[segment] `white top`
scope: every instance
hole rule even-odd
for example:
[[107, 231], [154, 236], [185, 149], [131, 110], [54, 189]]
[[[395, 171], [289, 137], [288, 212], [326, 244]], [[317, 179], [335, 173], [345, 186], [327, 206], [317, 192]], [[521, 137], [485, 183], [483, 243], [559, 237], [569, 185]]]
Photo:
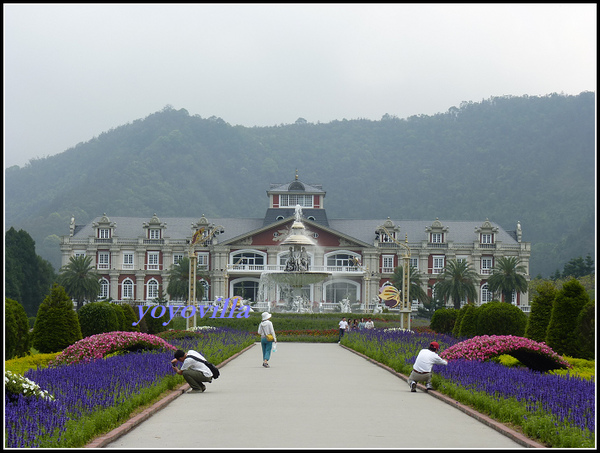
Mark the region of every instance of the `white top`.
[[447, 365], [448, 362], [440, 357], [438, 354], [428, 349], [422, 349], [419, 353], [413, 367], [414, 370], [422, 373], [426, 373], [431, 372], [434, 364]]
[[344, 329], [344, 330], [348, 329], [348, 325], [347, 321], [346, 321], [343, 320], [339, 322], [339, 327], [340, 329]]
[[367, 321], [365, 324], [365, 328], [368, 329], [372, 329], [374, 328], [374, 324], [373, 321]]
[[181, 371], [189, 369], [202, 372], [206, 377], [213, 377], [212, 373], [208, 367], [203, 363], [189, 357], [189, 356], [193, 356], [206, 361], [206, 358], [199, 353], [193, 350], [187, 351], [187, 356], [184, 361], [181, 367]]
[[261, 338], [267, 336], [265, 335], [269, 334], [273, 335], [274, 339], [274, 341], [278, 341], [277, 340], [272, 322], [269, 320], [264, 320], [266, 321], [262, 321], [259, 325], [258, 332], [261, 336]]

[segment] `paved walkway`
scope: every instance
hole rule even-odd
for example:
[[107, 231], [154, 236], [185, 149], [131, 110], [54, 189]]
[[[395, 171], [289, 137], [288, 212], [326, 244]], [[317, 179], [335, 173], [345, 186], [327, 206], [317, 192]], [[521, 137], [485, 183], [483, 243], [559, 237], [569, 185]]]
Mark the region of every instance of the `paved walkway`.
[[89, 444], [88, 447], [127, 448], [421, 448], [425, 449], [472, 448], [511, 448], [544, 447], [436, 392], [425, 393], [420, 385], [417, 393], [411, 393], [404, 376], [376, 364], [363, 356], [337, 344], [278, 343], [278, 351], [271, 356], [271, 369], [262, 367], [261, 344], [257, 343], [221, 366], [221, 377], [208, 385], [206, 393], [194, 394], [181, 393], [189, 388], [187, 384], [126, 424]]

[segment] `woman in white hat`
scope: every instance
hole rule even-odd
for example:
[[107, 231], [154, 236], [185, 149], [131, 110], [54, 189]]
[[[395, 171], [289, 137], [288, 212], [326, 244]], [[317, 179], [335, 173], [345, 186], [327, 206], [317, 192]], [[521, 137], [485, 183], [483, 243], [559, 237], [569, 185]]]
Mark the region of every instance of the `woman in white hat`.
[[271, 318], [271, 314], [267, 312], [262, 312], [262, 321], [259, 325], [258, 332], [261, 336], [261, 342], [263, 357], [263, 367], [269, 368], [268, 361], [270, 358], [273, 343], [277, 341], [273, 325], [269, 319]]

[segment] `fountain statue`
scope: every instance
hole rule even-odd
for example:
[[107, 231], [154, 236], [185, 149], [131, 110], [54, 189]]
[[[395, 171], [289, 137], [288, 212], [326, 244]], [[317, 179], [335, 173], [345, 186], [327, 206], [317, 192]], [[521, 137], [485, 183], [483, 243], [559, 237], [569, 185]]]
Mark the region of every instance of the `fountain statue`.
[[290, 287], [292, 295], [288, 305], [290, 311], [304, 313], [312, 313], [312, 305], [310, 301], [302, 297], [302, 288], [307, 285], [318, 283], [326, 279], [331, 274], [327, 272], [314, 272], [310, 270], [309, 256], [307, 250], [316, 247], [316, 243], [306, 234], [306, 230], [302, 220], [302, 213], [301, 206], [296, 205], [295, 210], [295, 219], [288, 235], [281, 243], [283, 247], [289, 247], [289, 254], [283, 271], [273, 271], [263, 274], [265, 278], [261, 277], [261, 280], [270, 280], [278, 284], [281, 288]]

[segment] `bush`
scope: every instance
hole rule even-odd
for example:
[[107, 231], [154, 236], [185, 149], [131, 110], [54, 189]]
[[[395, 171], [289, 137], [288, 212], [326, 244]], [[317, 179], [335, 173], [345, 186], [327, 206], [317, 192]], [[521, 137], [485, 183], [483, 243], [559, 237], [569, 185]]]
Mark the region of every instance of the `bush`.
[[579, 315], [577, 321], [577, 328], [579, 336], [579, 345], [582, 359], [595, 360], [595, 348], [596, 344], [595, 339], [595, 301], [591, 301], [584, 306]]
[[557, 293], [557, 290], [551, 282], [544, 281], [535, 287], [538, 294], [533, 297], [531, 305], [531, 312], [529, 316], [524, 337], [540, 342], [546, 341], [546, 334], [548, 325], [550, 321], [553, 304]]
[[80, 308], [79, 313], [79, 320], [81, 328], [81, 333], [84, 338], [92, 335], [120, 330], [120, 323], [118, 318], [116, 305], [106, 302], [95, 302], [93, 303], [89, 303]]
[[31, 339], [30, 339], [28, 318], [24, 307], [18, 302], [5, 297], [5, 361], [17, 357], [22, 357], [29, 353]]
[[459, 334], [457, 338], [464, 337], [472, 337], [477, 335], [477, 319], [479, 311], [479, 308], [469, 304], [460, 309], [464, 312], [459, 329]]
[[469, 305], [464, 305], [458, 312], [456, 317], [454, 326], [452, 332], [452, 336], [456, 337], [454, 338], [459, 338], [460, 334], [460, 326], [467, 307]]
[[527, 317], [523, 311], [516, 306], [505, 302], [493, 301], [482, 305], [478, 308], [476, 334], [479, 335], [512, 335], [522, 337], [525, 331], [527, 321]]
[[132, 306], [128, 304], [119, 305], [123, 311], [125, 318], [125, 324], [122, 329], [124, 331], [141, 331], [138, 325], [134, 326], [133, 323], [138, 321], [138, 319], [134, 310]]
[[44, 300], [41, 304], [38, 310], [35, 323], [33, 330], [33, 347], [42, 353], [58, 352], [71, 345], [82, 338], [80, 325], [77, 314], [74, 310], [73, 303], [62, 286], [54, 284], [49, 295]]
[[580, 313], [585, 305], [591, 301], [585, 289], [575, 278], [564, 284], [561, 290], [557, 293], [552, 310], [551, 318], [547, 330], [546, 343], [559, 354], [574, 357], [581, 357], [582, 352], [580, 348], [579, 333], [577, 321]]
[[450, 309], [446, 308], [442, 308], [435, 311], [432, 317], [430, 325], [431, 329], [437, 333], [448, 334], [448, 335], [452, 334], [453, 329], [455, 325], [458, 313], [458, 310], [452, 308]]

